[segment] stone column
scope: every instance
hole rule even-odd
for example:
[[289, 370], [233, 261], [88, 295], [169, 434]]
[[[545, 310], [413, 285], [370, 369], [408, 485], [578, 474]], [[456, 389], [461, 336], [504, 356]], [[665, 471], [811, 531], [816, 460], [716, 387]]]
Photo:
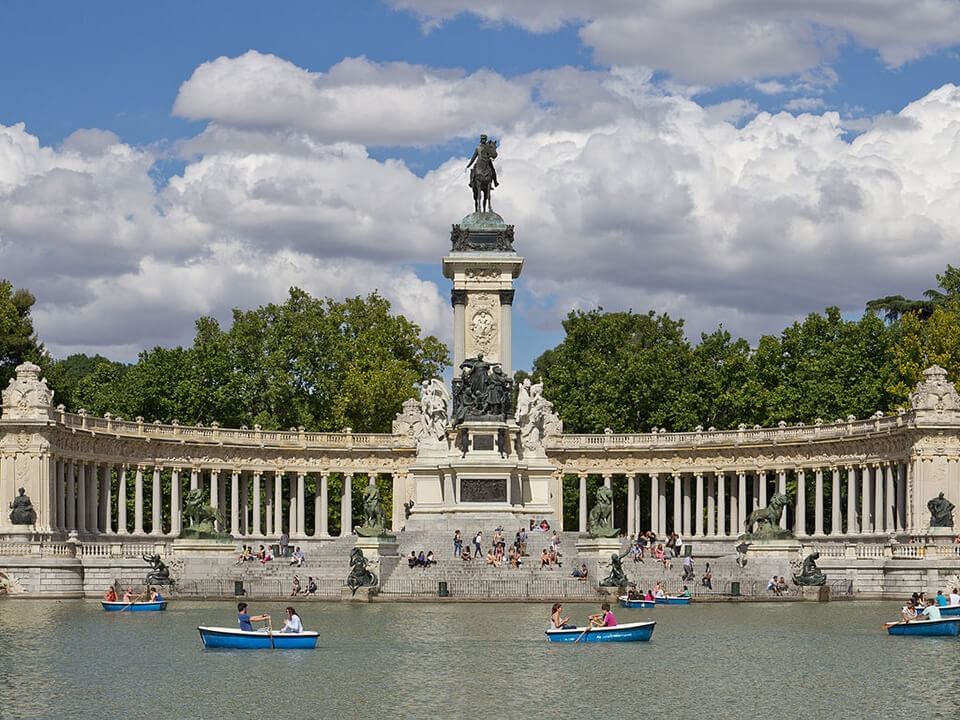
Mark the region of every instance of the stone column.
[[906, 485], [905, 468], [904, 463], [896, 463], [897, 481], [897, 499], [896, 503], [897, 507], [897, 529], [902, 532], [906, 529]]
[[[209, 471], [210, 502], [210, 506], [214, 508], [219, 514], [220, 508], [220, 484], [219, 479], [220, 473], [219, 469], [213, 469]], [[223, 531], [219, 521], [214, 522], [217, 531]]]
[[[786, 470], [780, 470], [778, 474], [778, 492], [786, 496]], [[787, 529], [787, 514], [785, 509], [780, 518], [780, 525], [782, 529]]]
[[197, 468], [191, 468], [190, 487], [191, 491], [199, 489], [199, 474]]
[[634, 501], [635, 493], [635, 478], [633, 474], [627, 474], [627, 525], [626, 534], [632, 538], [636, 537], [636, 520], [635, 515], [636, 505]]
[[500, 346], [501, 354], [500, 359], [503, 371], [509, 379], [513, 377], [512, 366], [512, 304], [515, 292], [512, 288], [508, 290], [500, 290], [499, 293], [501, 316], [501, 337]]
[[266, 477], [265, 498], [265, 515], [266, 535], [272, 539], [274, 536], [274, 492], [273, 488], [277, 481], [276, 472]]
[[223, 519], [218, 526], [218, 530], [222, 532], [226, 531], [227, 521], [227, 511], [226, 513], [227, 495], [226, 476], [218, 471], [216, 479], [218, 487], [218, 502], [215, 506], [217, 510], [219, 517]]
[[347, 536], [351, 535], [353, 531], [352, 522], [352, 485], [353, 473], [347, 473], [344, 475], [343, 490], [341, 500], [341, 536]]
[[673, 479], [673, 522], [672, 526], [673, 532], [680, 534], [682, 531], [682, 499], [681, 488], [682, 478], [679, 473], [674, 473], [672, 477]]
[[587, 531], [587, 476], [583, 473], [579, 473], [579, 529], [582, 534]]
[[871, 511], [871, 491], [870, 470], [868, 465], [861, 465], [861, 528], [860, 530], [862, 534], [868, 534], [872, 532]]
[[76, 498], [75, 467], [73, 461], [69, 460], [66, 464], [65, 475], [65, 515], [66, 529], [68, 532], [77, 530], [76, 517]]
[[274, 532], [277, 537], [283, 532], [283, 487], [285, 476], [285, 472], [276, 472], [274, 480], [274, 501], [273, 505], [274, 515]]
[[86, 532], [88, 512], [87, 507], [87, 493], [88, 485], [86, 477], [86, 462], [80, 462], [77, 466], [77, 477], [76, 481], [77, 491], [77, 497], [76, 520], [78, 532]]
[[465, 357], [465, 307], [467, 300], [467, 292], [464, 288], [459, 290], [455, 289], [451, 291], [451, 302], [454, 312], [454, 340], [453, 347], [454, 361], [453, 365], [455, 372], [459, 372], [459, 368]]
[[151, 535], [162, 535], [162, 507], [161, 468], [155, 466], [153, 472], [152, 495]]
[[717, 481], [717, 534], [720, 536], [726, 536], [726, 473], [721, 471], [716, 473]]
[[704, 478], [702, 473], [697, 473], [695, 477], [696, 489], [696, 496], [695, 511], [696, 515], [695, 522], [695, 535], [698, 537], [704, 537]]
[[873, 518], [873, 528], [875, 533], [879, 533], [885, 531], [884, 518], [884, 469], [882, 464], [874, 464], [873, 469], [874, 505]]
[[180, 472], [179, 468], [175, 467], [171, 471], [171, 485], [170, 508], [171, 517], [170, 526], [170, 536], [175, 538], [179, 536], [182, 530], [182, 506], [180, 482]]
[[[758, 469], [752, 476], [752, 494], [751, 512], [755, 511], [761, 507], [760, 500], [760, 496], [761, 476]], [[764, 479], [765, 481], [765, 474]]]
[[666, 537], [667, 516], [666, 495], [666, 477], [662, 482], [658, 483], [658, 522], [657, 535], [661, 537]]
[[55, 529], [59, 532], [65, 531], [65, 515], [66, 507], [65, 484], [65, 473], [64, 462], [61, 458], [56, 460], [56, 516]]
[[297, 475], [297, 534], [300, 539], [306, 537], [305, 507], [306, 479], [306, 474], [300, 471]]
[[239, 500], [241, 513], [240, 514], [240, 531], [243, 536], [247, 536], [250, 534], [249, 491], [250, 478], [248, 472], [240, 471], [240, 495]]
[[832, 467], [832, 480], [831, 489], [832, 493], [831, 500], [831, 509], [832, 513], [831, 524], [831, 535], [838, 535], [842, 533], [841, 499], [840, 494], [840, 471], [838, 467]]
[[824, 497], [823, 474], [822, 468], [818, 467], [815, 472], [815, 522], [814, 535], [821, 536], [824, 534]]
[[117, 533], [124, 535], [128, 534], [127, 518], [127, 473], [128, 467], [125, 463], [119, 470], [117, 506]]
[[692, 533], [692, 528], [691, 521], [692, 517], [691, 506], [691, 487], [692, 479], [689, 475], [683, 476], [683, 518], [682, 525], [684, 538], [690, 537]]
[[738, 507], [736, 533], [737, 537], [744, 532], [747, 513], [747, 474], [741, 471], [738, 475]]
[[759, 481], [759, 507], [766, 507], [768, 504], [767, 479], [767, 471], [763, 470], [758, 473]]
[[94, 533], [99, 533], [98, 520], [98, 467], [96, 463], [88, 463], [86, 469], [87, 491], [87, 531]]
[[859, 533], [856, 511], [856, 492], [857, 488], [856, 471], [853, 466], [846, 466], [847, 478], [847, 517], [846, 534], [852, 534]]
[[659, 497], [660, 493], [659, 482], [659, 476], [655, 473], [650, 473], [651, 486], [650, 505], [651, 528], [659, 537]]
[[316, 516], [316, 527], [315, 534], [322, 538], [329, 537], [328, 519], [329, 505], [329, 489], [328, 485], [329, 479], [329, 474], [325, 472], [321, 474], [320, 478], [319, 507]]
[[134, 534], [139, 535], [144, 535], [143, 500], [143, 466], [138, 465], [136, 470], [135, 479], [135, 497], [134, 520]]
[[105, 464], [103, 468], [103, 472], [101, 488], [101, 498], [100, 498], [102, 517], [102, 528], [105, 533], [114, 534], [112, 522], [112, 477], [113, 469], [110, 464]]
[[709, 474], [707, 481], [707, 534], [710, 536], [716, 536], [716, 478], [715, 474]]
[[261, 471], [253, 471], [253, 501], [252, 505], [253, 523], [252, 534], [258, 537], [262, 537], [261, 514]]
[[615, 517], [614, 513], [615, 511], [615, 504], [613, 499], [612, 490], [612, 475], [608, 473], [609, 474], [603, 474], [602, 477], [604, 487], [611, 490], [611, 517]]
[[297, 526], [298, 512], [298, 507], [295, 484], [295, 476], [291, 476], [288, 482], [286, 474], [284, 478], [287, 485], [289, 499], [287, 509], [287, 529], [288, 535], [291, 540], [297, 536], [299, 531]]
[[885, 528], [888, 533], [895, 529], [894, 502], [895, 502], [895, 489], [893, 463], [887, 461], [886, 466], [885, 518]]
[[230, 532], [235, 538], [241, 534], [240, 517], [240, 480], [239, 473], [234, 469], [231, 474], [231, 492], [230, 501], [231, 505], [230, 520]]

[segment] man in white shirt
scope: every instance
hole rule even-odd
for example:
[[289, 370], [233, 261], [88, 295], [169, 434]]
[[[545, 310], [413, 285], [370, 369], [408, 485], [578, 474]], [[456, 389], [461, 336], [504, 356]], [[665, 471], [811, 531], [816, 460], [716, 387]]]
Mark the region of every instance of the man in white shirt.
[[955, 587], [949, 597], [949, 606], [960, 606], [960, 590]]

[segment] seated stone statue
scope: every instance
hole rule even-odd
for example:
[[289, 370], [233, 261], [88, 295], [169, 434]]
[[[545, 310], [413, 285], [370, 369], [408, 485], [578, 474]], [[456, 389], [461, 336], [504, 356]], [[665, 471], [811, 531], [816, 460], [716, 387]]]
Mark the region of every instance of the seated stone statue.
[[611, 489], [601, 485], [596, 492], [596, 501], [588, 516], [587, 530], [590, 537], [597, 538], [617, 537], [620, 529], [613, 527], [613, 498]]
[[29, 497], [25, 495], [25, 490], [22, 486], [18, 491], [18, 495], [10, 504], [11, 511], [9, 516], [11, 524], [18, 525], [33, 525], [36, 520], [36, 513], [33, 508], [32, 503]]
[[816, 566], [816, 561], [820, 556], [819, 552], [815, 552], [810, 554], [803, 560], [800, 572], [793, 575], [793, 580], [796, 585], [801, 586], [823, 586], [826, 582], [826, 575]]

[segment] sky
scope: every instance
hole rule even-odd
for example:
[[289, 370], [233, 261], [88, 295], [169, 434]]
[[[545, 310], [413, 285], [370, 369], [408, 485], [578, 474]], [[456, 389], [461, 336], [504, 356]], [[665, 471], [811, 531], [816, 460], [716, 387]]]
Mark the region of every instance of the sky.
[[290, 285], [336, 299], [378, 290], [402, 313], [447, 342], [453, 335], [448, 281], [439, 272], [451, 225], [473, 209], [464, 168], [481, 131], [501, 141], [494, 209], [516, 227], [516, 250], [526, 258], [514, 305], [514, 363], [521, 370], [563, 338], [561, 321], [573, 309], [653, 311], [684, 318], [690, 339], [721, 326], [752, 341], [832, 304], [855, 318], [869, 299], [890, 294], [919, 296], [948, 264], [960, 262], [960, 0], [552, 0], [384, 0], [194, 3], [6, 1], [0, 19], [0, 276], [35, 293], [34, 326], [55, 357], [83, 351], [129, 361], [145, 348], [191, 343], [196, 318], [209, 314], [228, 325], [232, 309], [283, 301]]

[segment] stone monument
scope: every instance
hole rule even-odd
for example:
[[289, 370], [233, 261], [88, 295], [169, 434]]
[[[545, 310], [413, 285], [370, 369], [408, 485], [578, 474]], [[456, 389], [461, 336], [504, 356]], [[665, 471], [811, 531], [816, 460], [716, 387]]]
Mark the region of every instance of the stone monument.
[[32, 526], [36, 520], [36, 514], [29, 496], [25, 495], [25, 490], [22, 486], [18, 491], [18, 495], [10, 504], [11, 511], [9, 515], [11, 525], [23, 525]]
[[407, 529], [442, 529], [452, 531], [467, 524], [515, 526], [533, 518], [547, 518], [553, 527], [561, 527], [561, 494], [558, 477], [544, 450], [544, 443], [563, 428], [542, 392], [542, 385], [522, 387], [517, 408], [513, 408], [512, 328], [513, 282], [522, 271], [523, 260], [514, 249], [514, 227], [491, 209], [490, 194], [499, 183], [493, 161], [497, 156], [497, 144], [483, 136], [468, 166], [471, 171], [470, 184], [475, 196], [474, 211], [452, 226], [450, 251], [442, 260], [443, 275], [452, 281], [454, 379], [450, 393], [443, 382], [435, 378], [421, 385], [420, 418], [414, 417], [412, 404], [406, 405], [393, 426], [416, 441], [417, 461], [410, 469], [413, 489]]

